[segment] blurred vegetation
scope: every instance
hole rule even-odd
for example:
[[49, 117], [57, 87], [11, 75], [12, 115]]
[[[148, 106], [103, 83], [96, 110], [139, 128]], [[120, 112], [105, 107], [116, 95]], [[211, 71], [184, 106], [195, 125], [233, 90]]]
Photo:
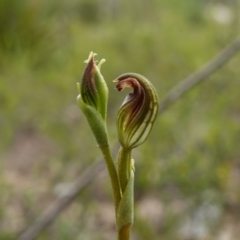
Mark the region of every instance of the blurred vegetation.
[[[116, 141], [115, 116], [126, 92], [116, 94], [112, 80], [124, 72], [138, 72], [148, 77], [158, 89], [160, 99], [175, 85], [214, 56], [234, 38], [239, 31], [240, 21], [240, 1], [194, 0], [117, 1], [105, 0], [62, 0], [58, 1], [36, 0], [0, 0], [0, 7], [0, 192], [0, 240], [12, 240], [35, 220], [52, 201], [67, 188], [67, 184], [75, 179], [100, 153], [88, 126], [76, 104], [76, 82], [80, 80], [84, 66], [83, 62], [91, 51], [98, 52], [99, 58], [106, 58], [106, 62], [101, 68], [109, 87], [110, 95], [108, 121], [111, 141]], [[146, 143], [134, 152], [136, 167], [136, 216], [133, 232], [133, 239], [172, 240], [213, 239], [240, 239], [239, 225], [240, 203], [240, 152], [239, 148], [240, 136], [240, 98], [239, 91], [240, 59], [239, 54], [204, 83], [195, 88], [164, 113], [157, 121], [154, 130]], [[58, 218], [56, 222], [39, 236], [39, 240], [92, 239], [115, 239], [115, 233], [112, 199], [107, 175], [96, 181], [80, 195], [76, 202]]]

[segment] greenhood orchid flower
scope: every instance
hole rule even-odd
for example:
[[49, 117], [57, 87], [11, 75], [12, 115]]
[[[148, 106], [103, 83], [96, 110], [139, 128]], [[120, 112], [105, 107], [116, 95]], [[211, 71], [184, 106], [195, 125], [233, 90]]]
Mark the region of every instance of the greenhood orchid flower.
[[127, 73], [119, 76], [114, 82], [117, 82], [116, 88], [120, 91], [124, 89], [125, 87], [132, 88], [133, 92], [128, 94], [118, 112], [117, 121], [118, 133], [118, 137], [122, 147], [129, 149], [133, 149], [143, 143], [147, 138], [152, 128], [154, 122], [156, 118], [158, 111], [158, 97], [155, 89], [146, 77], [136, 73]]

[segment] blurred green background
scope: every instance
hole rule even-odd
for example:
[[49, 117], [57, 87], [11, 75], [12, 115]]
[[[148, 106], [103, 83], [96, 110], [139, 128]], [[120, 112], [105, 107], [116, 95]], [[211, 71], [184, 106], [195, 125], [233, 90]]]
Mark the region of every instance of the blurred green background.
[[[148, 77], [156, 87], [161, 99], [170, 89], [213, 57], [239, 34], [240, 22], [240, 0], [152, 0], [120, 0], [61, 0], [57, 1], [37, 0], [0, 0], [0, 240], [13, 240], [42, 213], [56, 197], [64, 193], [73, 180], [100, 155], [99, 151], [84, 117], [78, 108], [76, 102], [77, 91], [76, 82], [80, 81], [85, 64], [83, 63], [91, 50], [98, 53], [97, 59], [106, 58], [106, 62], [101, 68], [110, 90], [108, 123], [112, 144], [117, 138], [115, 123], [116, 114], [127, 92], [116, 93], [112, 80], [124, 72], [138, 72]], [[240, 58], [237, 54], [225, 66], [209, 77], [207, 81], [192, 90], [172, 106], [157, 119], [154, 129], [146, 143], [134, 151], [136, 174], [136, 213], [132, 236], [132, 240], [235, 240], [240, 239], [240, 99]], [[77, 200], [46, 230], [38, 236], [39, 240], [55, 240], [77, 239], [106, 240], [115, 239], [114, 211], [109, 179], [106, 174], [94, 182], [78, 196]]]

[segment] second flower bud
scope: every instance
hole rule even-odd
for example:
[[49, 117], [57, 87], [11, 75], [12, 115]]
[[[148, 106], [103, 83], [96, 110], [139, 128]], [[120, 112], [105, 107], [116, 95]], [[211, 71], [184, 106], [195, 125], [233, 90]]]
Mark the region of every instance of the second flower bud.
[[155, 89], [148, 79], [141, 75], [136, 73], [127, 73], [120, 76], [114, 81], [117, 82], [116, 88], [120, 91], [124, 89], [125, 87], [132, 88], [133, 92], [128, 94], [119, 110], [117, 118], [118, 135], [121, 145], [125, 148], [131, 149], [136, 147], [143, 143], [147, 138], [152, 128], [154, 122], [156, 118], [158, 110], [158, 99], [157, 94]]

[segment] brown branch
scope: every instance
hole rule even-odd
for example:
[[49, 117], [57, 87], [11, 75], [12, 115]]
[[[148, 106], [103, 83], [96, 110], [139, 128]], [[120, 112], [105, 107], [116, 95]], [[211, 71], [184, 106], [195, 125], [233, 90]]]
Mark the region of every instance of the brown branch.
[[[57, 218], [57, 217], [65, 208], [71, 204], [71, 203], [81, 191], [85, 187], [94, 180], [93, 176], [96, 176], [105, 169], [102, 157], [99, 161], [97, 161], [89, 167], [76, 179], [68, 193], [65, 197], [56, 199], [43, 213], [34, 223], [19, 236], [18, 240], [32, 240], [36, 238], [38, 234]], [[177, 85], [169, 92], [166, 95], [161, 102], [159, 110], [160, 114], [168, 108], [171, 104], [175, 103], [178, 99], [195, 86], [207, 78], [211, 74], [217, 70], [222, 66], [232, 57], [240, 50], [240, 39], [238, 38], [204, 66], [199, 70], [188, 77], [182, 81]], [[113, 152], [114, 156], [117, 153], [118, 145], [116, 143]]]

